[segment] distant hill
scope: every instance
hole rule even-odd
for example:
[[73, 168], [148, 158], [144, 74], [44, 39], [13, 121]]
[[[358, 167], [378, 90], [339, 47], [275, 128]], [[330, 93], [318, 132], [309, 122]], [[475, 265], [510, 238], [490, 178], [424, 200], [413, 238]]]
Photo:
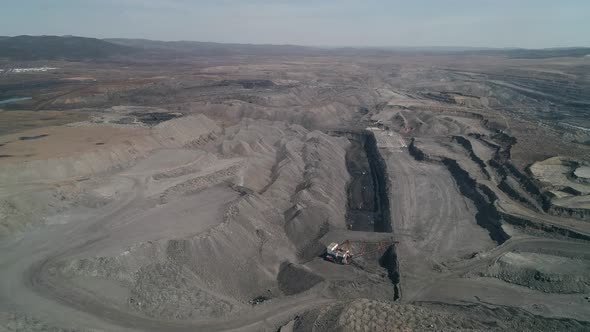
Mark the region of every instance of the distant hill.
[[217, 55], [381, 55], [394, 54], [467, 55], [490, 55], [505, 56], [513, 58], [525, 58], [582, 57], [590, 54], [590, 48], [581, 47], [563, 48], [535, 49], [505, 48], [457, 47], [324, 47], [315, 47], [292, 45], [248, 44], [223, 43], [188, 41], [158, 41], [143, 39], [134, 39], [115, 38], [104, 40], [112, 43], [159, 53], [163, 52], [184, 53], [194, 55], [212, 56]]
[[590, 54], [590, 48], [581, 47], [571, 48], [529, 49], [520, 49], [516, 48], [506, 49], [455, 47], [316, 47], [292, 45], [252, 44], [221, 43], [189, 41], [159, 41], [143, 39], [127, 39], [121, 38], [101, 39], [70, 36], [22, 36], [10, 37], [0, 36], [0, 58], [6, 58], [17, 60], [62, 59], [69, 60], [102, 59], [120, 55], [127, 55], [131, 54], [157, 58], [186, 55], [191, 56], [251, 55], [256, 56], [289, 55], [336, 55], [341, 56], [352, 55], [369, 56], [398, 54], [415, 55], [489, 55], [533, 59], [561, 57], [582, 57]]
[[542, 58], [565, 57], [584, 57], [590, 55], [590, 48], [584, 47], [577, 48], [556, 48], [536, 50], [514, 50], [508, 55], [514, 58]]
[[582, 57], [590, 55], [590, 48], [586, 47], [572, 47], [568, 48], [557, 48], [535, 49], [494, 49], [471, 51], [466, 51], [466, 53], [472, 54], [495, 55], [503, 55], [511, 58], [532, 59], [554, 58], [559, 57]]
[[105, 41], [119, 45], [151, 51], [183, 53], [194, 55], [212, 56], [219, 55], [304, 55], [326, 53], [325, 49], [304, 46], [292, 45], [249, 44], [223, 43], [208, 42], [188, 41], [158, 41], [143, 39], [135, 39], [113, 38], [111, 39], [104, 39]]
[[15, 60], [65, 59], [69, 60], [98, 59], [110, 57], [116, 55], [122, 55], [129, 54], [139, 51], [131, 47], [111, 43], [100, 39], [69, 36], [30, 36], [24, 35], [13, 37], [0, 37], [0, 58], [7, 58]]

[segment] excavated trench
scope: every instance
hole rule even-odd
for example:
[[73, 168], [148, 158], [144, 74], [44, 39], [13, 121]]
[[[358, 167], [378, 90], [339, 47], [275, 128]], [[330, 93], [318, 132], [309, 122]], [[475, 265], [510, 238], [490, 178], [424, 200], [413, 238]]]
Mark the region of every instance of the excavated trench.
[[347, 132], [341, 134], [350, 140], [351, 144], [346, 155], [346, 163], [351, 179], [347, 187], [347, 197], [348, 197], [346, 218], [347, 225], [350, 230], [361, 231], [392, 232], [391, 219], [388, 190], [388, 182], [386, 174], [386, 165], [378, 149], [375, 137], [371, 132], [363, 131]]
[[[376, 138], [372, 132], [364, 131], [348, 131], [330, 132], [334, 135], [348, 138], [351, 144], [346, 153], [346, 163], [350, 178], [347, 188], [347, 205], [346, 222], [349, 230], [356, 231], [392, 233], [392, 228], [389, 195], [389, 185], [386, 164], [378, 148]], [[385, 269], [394, 289], [394, 300], [401, 298], [399, 265], [395, 245], [390, 245], [379, 259], [379, 265]]]
[[442, 164], [445, 165], [455, 181], [461, 194], [472, 201], [477, 210], [475, 217], [478, 225], [487, 230], [492, 240], [499, 244], [503, 243], [509, 239], [509, 235], [505, 233], [501, 226], [501, 218], [494, 204], [498, 198], [493, 191], [484, 185], [478, 184], [477, 181], [470, 177], [469, 173], [460, 167], [457, 161], [443, 157]]
[[399, 265], [396, 251], [395, 250], [395, 245], [390, 245], [382, 256], [379, 261], [380, 266], [381, 266], [387, 270], [387, 274], [394, 287], [394, 300], [400, 299], [401, 295], [400, 282], [400, 278]]

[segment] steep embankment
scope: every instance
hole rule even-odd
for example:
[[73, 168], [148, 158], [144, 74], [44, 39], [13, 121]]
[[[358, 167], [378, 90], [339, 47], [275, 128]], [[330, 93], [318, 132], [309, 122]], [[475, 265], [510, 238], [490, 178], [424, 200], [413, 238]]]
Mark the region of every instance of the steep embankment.
[[466, 171], [462, 168], [456, 160], [437, 156], [432, 157], [426, 154], [416, 145], [416, 142], [413, 138], [408, 147], [410, 155], [419, 161], [425, 161], [441, 163], [446, 167], [453, 178], [462, 195], [473, 202], [477, 210], [476, 216], [476, 220], [479, 225], [487, 230], [493, 240], [500, 244], [506, 241], [509, 237], [501, 226], [501, 219], [499, 214], [495, 205], [497, 198], [496, 194], [487, 186], [479, 183]]

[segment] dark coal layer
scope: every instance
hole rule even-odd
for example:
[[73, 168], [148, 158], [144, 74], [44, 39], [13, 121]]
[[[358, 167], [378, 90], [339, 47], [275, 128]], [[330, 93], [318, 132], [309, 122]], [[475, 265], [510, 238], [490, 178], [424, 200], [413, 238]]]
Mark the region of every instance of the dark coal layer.
[[455, 180], [461, 194], [472, 201], [477, 209], [476, 218], [477, 224], [488, 231], [491, 238], [499, 244], [503, 243], [510, 238], [504, 231], [501, 226], [501, 219], [494, 204], [497, 199], [495, 193], [486, 186], [478, 184], [474, 179], [469, 176], [469, 173], [462, 169], [456, 161], [451, 159], [446, 158], [441, 161], [447, 168]]
[[399, 285], [400, 281], [399, 265], [394, 245], [390, 245], [382, 256], [379, 261], [380, 266], [381, 266], [387, 270], [388, 276], [392, 283], [394, 287], [394, 300], [398, 300], [401, 296], [401, 293]]
[[347, 223], [352, 230], [383, 232], [392, 232], [386, 165], [380, 153], [373, 133], [366, 131], [349, 132], [344, 135], [349, 138], [351, 145], [347, 152], [346, 158], [347, 166], [351, 179], [347, 188], [348, 199], [347, 210]]

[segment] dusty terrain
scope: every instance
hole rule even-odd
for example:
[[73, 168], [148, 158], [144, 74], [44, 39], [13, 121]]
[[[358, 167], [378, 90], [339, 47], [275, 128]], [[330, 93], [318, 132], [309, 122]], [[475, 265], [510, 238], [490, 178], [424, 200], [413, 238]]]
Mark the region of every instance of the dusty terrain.
[[[166, 63], [152, 59], [92, 62], [34, 61], [27, 66], [57, 68], [49, 72], [4, 73], [0, 78], [2, 99], [32, 97], [0, 105], [0, 283], [0, 326], [7, 331], [278, 331], [388, 331], [405, 330], [590, 331], [590, 187], [589, 58], [512, 59], [501, 56], [391, 55], [373, 56], [184, 56]], [[350, 240], [352, 253], [368, 252], [348, 265], [337, 265], [322, 259], [326, 244]]]

